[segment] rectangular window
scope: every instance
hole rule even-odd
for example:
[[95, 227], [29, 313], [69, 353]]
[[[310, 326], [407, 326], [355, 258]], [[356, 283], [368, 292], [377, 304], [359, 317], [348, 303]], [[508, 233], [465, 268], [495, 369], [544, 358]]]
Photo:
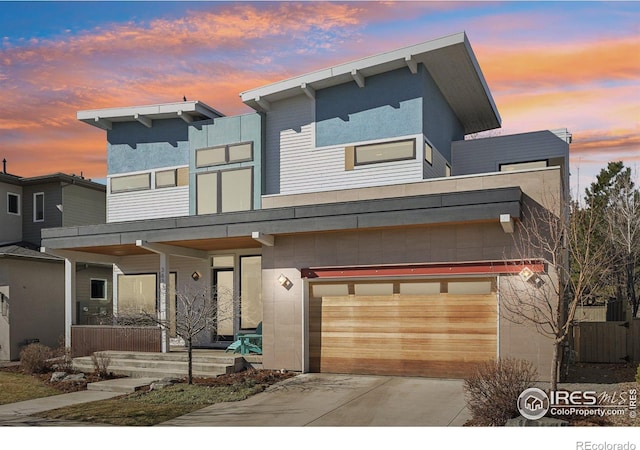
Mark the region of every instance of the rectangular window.
[[241, 170], [234, 170], [221, 172], [221, 212], [246, 211], [252, 209], [252, 169], [243, 169]]
[[548, 162], [545, 160], [541, 161], [534, 161], [517, 163], [505, 164], [500, 164], [500, 171], [503, 172], [520, 170], [545, 168], [548, 166]]
[[91, 300], [107, 300], [107, 280], [103, 279], [90, 279], [90, 296]]
[[246, 143], [233, 144], [196, 150], [196, 167], [200, 168], [210, 166], [247, 161], [253, 161], [253, 142], [248, 142]]
[[155, 182], [156, 188], [160, 188], [173, 187], [177, 186], [177, 169], [172, 169], [174, 170], [160, 171], [156, 172], [155, 177]]
[[20, 196], [17, 194], [12, 193], [8, 193], [7, 196], [7, 210], [8, 214], [16, 215], [20, 215]]
[[0, 293], [0, 307], [1, 315], [5, 317], [7, 317], [9, 313], [9, 303], [7, 297], [2, 293]]
[[215, 165], [222, 164], [226, 163], [226, 146], [217, 147], [196, 150], [196, 167], [200, 168]]
[[386, 162], [414, 159], [416, 150], [415, 143], [415, 139], [410, 140], [389, 142], [374, 144], [370, 144], [355, 146], [355, 166], [362, 165]]
[[445, 166], [445, 177], [450, 177], [451, 175], [451, 168], [449, 164], [447, 163]]
[[206, 214], [218, 213], [218, 172], [214, 172], [212, 173], [202, 173], [197, 175], [197, 201], [197, 214], [201, 215]]
[[157, 301], [157, 278], [156, 274], [143, 274], [139, 275], [118, 275], [118, 313], [122, 314], [155, 313]]
[[240, 329], [256, 328], [258, 324], [262, 321], [262, 283], [261, 256], [241, 256], [240, 261], [241, 284], [240, 303]]
[[253, 206], [253, 171], [251, 167], [246, 169], [232, 170], [217, 172], [201, 173], [197, 175], [197, 214], [211, 214], [224, 212], [243, 211], [251, 210]]
[[249, 161], [253, 160], [252, 149], [253, 146], [252, 143], [245, 143], [241, 144], [228, 145], [228, 162], [236, 162]]
[[151, 188], [151, 182], [150, 173], [124, 176], [114, 177], [110, 179], [111, 189], [111, 193], [115, 193], [132, 191], [147, 190]]
[[33, 209], [33, 222], [44, 222], [44, 193], [35, 193], [33, 198], [34, 202]]
[[431, 165], [433, 164], [433, 149], [431, 145], [427, 142], [425, 141], [424, 149], [425, 161]]

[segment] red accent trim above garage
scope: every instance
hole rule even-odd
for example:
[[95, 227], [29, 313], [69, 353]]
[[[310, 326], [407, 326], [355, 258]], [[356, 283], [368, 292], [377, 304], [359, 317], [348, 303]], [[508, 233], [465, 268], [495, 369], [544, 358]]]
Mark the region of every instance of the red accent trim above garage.
[[431, 263], [396, 265], [330, 267], [305, 268], [301, 270], [301, 278], [341, 278], [364, 277], [411, 276], [435, 276], [458, 275], [474, 275], [507, 274], [519, 273], [526, 267], [537, 273], [545, 272], [545, 263], [541, 260], [530, 260], [526, 261], [493, 261], [450, 263]]

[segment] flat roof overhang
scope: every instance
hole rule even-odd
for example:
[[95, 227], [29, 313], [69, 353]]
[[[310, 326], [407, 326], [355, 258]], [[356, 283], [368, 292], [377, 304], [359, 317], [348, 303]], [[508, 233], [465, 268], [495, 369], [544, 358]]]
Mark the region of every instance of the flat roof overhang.
[[188, 123], [201, 120], [214, 119], [220, 117], [224, 117], [224, 115], [213, 108], [200, 101], [185, 101], [180, 102], [150, 105], [111, 108], [77, 111], [77, 119], [90, 125], [107, 130], [111, 130], [113, 122], [139, 122], [151, 129], [154, 120], [176, 118], [180, 118]]
[[422, 63], [429, 72], [463, 126], [466, 134], [484, 131], [501, 127], [501, 118], [480, 67], [465, 33], [461, 32], [456, 34], [342, 64], [246, 91], [240, 94], [242, 101], [249, 106], [259, 111], [268, 110], [269, 103], [302, 94], [313, 96], [315, 91], [344, 83], [355, 82], [362, 86], [366, 86], [366, 78], [372, 76], [405, 67], [416, 73], [418, 63]]
[[461, 192], [423, 195], [407, 197], [358, 201], [317, 205], [298, 206], [200, 216], [193, 216], [87, 226], [46, 229], [42, 231], [42, 247], [48, 251], [64, 250], [113, 257], [147, 254], [154, 253], [136, 242], [168, 245], [178, 248], [199, 251], [227, 250], [241, 248], [262, 248], [262, 243], [252, 237], [253, 233], [258, 232], [271, 236], [372, 229], [395, 228], [453, 223], [494, 222], [499, 225], [501, 215], [508, 214], [514, 219], [520, 219], [522, 190], [518, 187], [510, 187]]

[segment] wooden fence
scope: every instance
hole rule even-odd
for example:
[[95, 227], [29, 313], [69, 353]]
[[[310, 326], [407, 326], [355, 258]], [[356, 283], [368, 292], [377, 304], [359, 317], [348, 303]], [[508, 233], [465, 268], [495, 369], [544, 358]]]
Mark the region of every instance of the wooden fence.
[[634, 319], [630, 321], [600, 322], [581, 322], [574, 326], [574, 349], [576, 353], [576, 362], [607, 363], [619, 363], [627, 361], [640, 362], [640, 319]]
[[131, 327], [109, 326], [72, 326], [71, 333], [72, 357], [88, 356], [97, 351], [111, 350], [126, 351], [157, 352], [161, 351], [161, 327]]

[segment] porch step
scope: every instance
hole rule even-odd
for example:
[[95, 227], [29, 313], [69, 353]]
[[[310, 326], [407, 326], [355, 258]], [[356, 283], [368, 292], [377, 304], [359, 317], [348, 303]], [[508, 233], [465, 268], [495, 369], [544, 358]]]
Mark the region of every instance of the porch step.
[[[111, 358], [106, 370], [115, 374], [138, 378], [143, 377], [157, 378], [174, 377], [180, 378], [187, 376], [188, 368], [188, 356], [186, 352], [157, 353], [149, 352], [104, 351]], [[240, 371], [246, 366], [243, 356], [220, 353], [193, 352], [193, 375], [199, 377], [214, 377], [221, 374], [226, 374]], [[73, 360], [73, 365], [76, 370], [92, 373], [95, 369], [91, 357], [80, 357]]]

